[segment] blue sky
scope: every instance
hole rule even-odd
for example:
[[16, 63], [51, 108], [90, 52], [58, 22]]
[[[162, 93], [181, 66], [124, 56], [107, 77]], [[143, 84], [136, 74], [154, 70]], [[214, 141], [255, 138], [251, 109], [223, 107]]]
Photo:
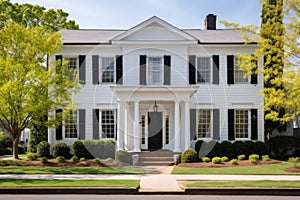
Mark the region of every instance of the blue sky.
[[[75, 20], [80, 26], [80, 28], [88, 28], [101, 29], [105, 28], [112, 29], [128, 29], [145, 20], [155, 15], [179, 28], [203, 28], [205, 15], [212, 13], [217, 15], [218, 20], [226, 20], [232, 22], [236, 22], [242, 25], [253, 24], [260, 25], [260, 16], [261, 6], [258, 0], [10, 0], [12, 2], [38, 4], [47, 8], [62, 9], [70, 14], [70, 18]], [[224, 28], [221, 24], [218, 23], [217, 28]]]

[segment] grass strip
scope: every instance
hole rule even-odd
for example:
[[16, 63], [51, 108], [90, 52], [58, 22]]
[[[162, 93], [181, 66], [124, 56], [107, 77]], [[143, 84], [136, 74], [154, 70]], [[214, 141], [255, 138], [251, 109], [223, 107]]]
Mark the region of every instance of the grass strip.
[[276, 181], [266, 180], [263, 180], [259, 181], [201, 181], [187, 184], [186, 187], [189, 188], [212, 188], [216, 187], [221, 188], [231, 187], [238, 188], [246, 187], [253, 188], [300, 188], [300, 181]]
[[300, 175], [300, 173], [287, 172], [283, 170], [291, 165], [285, 162], [281, 164], [254, 165], [252, 166], [242, 166], [224, 167], [216, 168], [218, 167], [202, 168], [195, 168], [179, 167], [177, 166], [173, 168], [172, 174], [210, 174], [239, 175]]
[[138, 187], [139, 183], [139, 180], [65, 180], [67, 179], [61, 180], [51, 180], [29, 179], [1, 179], [0, 182], [0, 187], [4, 188], [7, 187], [117, 187], [130, 188], [134, 188]]
[[1, 166], [0, 169], [0, 174], [143, 174], [144, 172], [142, 168], [134, 166], [118, 167], [55, 167], [33, 166]]

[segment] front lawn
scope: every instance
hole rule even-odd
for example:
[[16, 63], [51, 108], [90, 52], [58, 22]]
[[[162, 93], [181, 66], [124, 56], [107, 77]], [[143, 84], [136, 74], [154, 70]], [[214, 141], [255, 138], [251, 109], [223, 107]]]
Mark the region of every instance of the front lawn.
[[144, 172], [142, 168], [134, 166], [114, 167], [53, 167], [33, 166], [0, 166], [0, 174], [143, 174]]
[[83, 180], [85, 181], [79, 180], [47, 180], [27, 179], [1, 179], [0, 183], [0, 187], [53, 187], [124, 187], [129, 188], [127, 187], [133, 188], [131, 187], [137, 188], [139, 185], [139, 180]]
[[277, 181], [265, 180], [261, 180], [259, 181], [202, 181], [190, 183], [187, 183], [186, 186], [188, 188], [213, 188], [218, 187], [216, 188], [222, 187], [220, 188], [227, 187], [241, 187], [260, 188], [300, 188], [300, 182], [298, 181]]
[[272, 164], [258, 165], [246, 166], [242, 166], [222, 167], [216, 167], [200, 168], [182, 167], [175, 166], [171, 174], [223, 174], [244, 175], [300, 175], [300, 173], [286, 172], [284, 169], [291, 166], [288, 162], [284, 162], [280, 164]]

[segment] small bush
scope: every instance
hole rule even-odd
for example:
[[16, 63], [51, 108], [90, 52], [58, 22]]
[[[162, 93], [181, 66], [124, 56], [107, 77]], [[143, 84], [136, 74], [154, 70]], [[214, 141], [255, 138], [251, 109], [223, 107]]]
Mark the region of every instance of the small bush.
[[73, 156], [71, 159], [71, 162], [75, 163], [79, 161], [78, 157], [77, 156]]
[[18, 154], [25, 154], [25, 149], [23, 145], [19, 144], [18, 145]]
[[293, 164], [294, 167], [298, 167], [298, 166], [300, 163], [300, 158], [298, 157], [290, 157], [288, 160], [288, 162]]
[[181, 158], [181, 162], [184, 163], [189, 163], [196, 162], [197, 160], [197, 153], [194, 149], [190, 148], [186, 149], [186, 150], [182, 152]]
[[40, 163], [47, 163], [48, 162], [48, 158], [46, 157], [42, 157], [40, 161], [42, 162]]
[[258, 160], [259, 160], [259, 155], [257, 154], [252, 154], [249, 156], [249, 160], [253, 159]]
[[283, 157], [287, 155], [288, 151], [298, 147], [300, 143], [300, 137], [294, 136], [278, 136], [274, 137], [271, 137], [270, 139], [271, 149], [274, 154], [279, 157]]
[[222, 159], [222, 162], [228, 162], [229, 160], [229, 158], [225, 156], [224, 156], [220, 159]]
[[37, 159], [38, 157], [37, 153], [31, 153], [31, 152], [27, 154], [27, 159], [32, 160], [33, 161]]
[[77, 140], [73, 142], [72, 146], [72, 150], [74, 154], [77, 158], [86, 157], [86, 149], [82, 141], [81, 140]]
[[80, 157], [80, 162], [87, 160], [83, 157], [81, 159]]
[[49, 158], [50, 156], [50, 144], [48, 142], [44, 141], [40, 142], [37, 146], [37, 151], [38, 157], [45, 157]]
[[123, 150], [120, 150], [116, 152], [116, 157], [115, 155], [116, 160], [120, 161], [121, 162], [128, 163], [126, 164], [131, 164], [131, 159], [130, 155], [127, 151]]
[[93, 163], [98, 165], [99, 163], [100, 165], [100, 160], [98, 158], [94, 158], [96, 159], [93, 159]]
[[105, 155], [104, 159], [107, 158], [114, 158], [115, 156], [115, 149], [116, 151], [115, 147], [116, 149], [115, 145], [115, 141], [111, 140], [106, 140], [108, 141], [105, 141], [104, 147], [105, 153], [104, 151]]
[[113, 162], [115, 160], [111, 158], [108, 158], [104, 161], [109, 162]]
[[229, 162], [233, 165], [237, 165], [238, 164], [238, 160], [237, 159], [233, 159]]
[[63, 156], [60, 156], [56, 157], [57, 162], [62, 163], [66, 162], [65, 161], [65, 157]]
[[250, 158], [249, 161], [251, 164], [257, 164], [257, 160], [252, 158]]
[[6, 148], [5, 152], [6, 150], [5, 155], [12, 155], [13, 150], [11, 150], [13, 149], [9, 147], [7, 148]]
[[244, 155], [239, 155], [238, 158], [238, 160], [243, 160], [247, 157]]
[[222, 162], [222, 158], [218, 157], [214, 157], [213, 159], [212, 157], [212, 163], [215, 164], [221, 164]]
[[70, 155], [70, 150], [69, 146], [66, 143], [62, 142], [58, 142], [54, 144], [53, 147], [53, 151], [52, 153], [54, 157], [62, 156], [66, 158], [68, 158]]
[[210, 158], [208, 157], [203, 157], [202, 160], [203, 162], [208, 163], [210, 162]]
[[262, 155], [262, 159], [263, 161], [267, 161], [271, 160], [269, 156], [270, 155]]

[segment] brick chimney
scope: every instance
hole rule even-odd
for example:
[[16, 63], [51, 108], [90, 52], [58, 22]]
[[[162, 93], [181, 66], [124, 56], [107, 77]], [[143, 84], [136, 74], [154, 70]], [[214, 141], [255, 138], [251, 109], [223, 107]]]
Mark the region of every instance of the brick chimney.
[[216, 30], [216, 24], [217, 16], [213, 14], [208, 14], [205, 19], [204, 22], [204, 26], [205, 30]]

